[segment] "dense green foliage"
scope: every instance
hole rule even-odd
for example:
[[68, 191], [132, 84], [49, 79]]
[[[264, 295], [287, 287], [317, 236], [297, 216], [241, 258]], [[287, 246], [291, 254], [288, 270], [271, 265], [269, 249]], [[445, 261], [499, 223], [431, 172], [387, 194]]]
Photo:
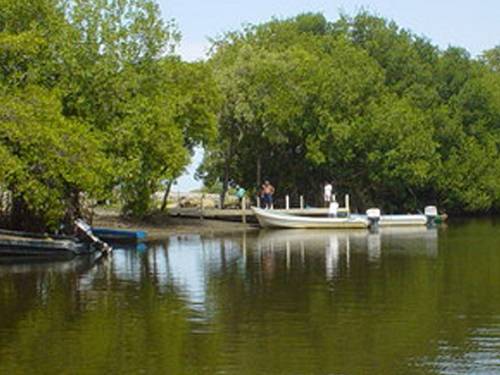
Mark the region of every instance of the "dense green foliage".
[[153, 208], [153, 196], [167, 181], [167, 190], [184, 169], [196, 145], [206, 146], [205, 160], [200, 170], [208, 187], [220, 183], [223, 197], [231, 179], [254, 191], [264, 177], [271, 179], [280, 194], [305, 195], [308, 203], [317, 203], [322, 182], [333, 179], [337, 193], [350, 192], [358, 209], [374, 205], [390, 210], [414, 210], [429, 202], [459, 212], [488, 212], [500, 209], [500, 46], [474, 59], [463, 49], [451, 47], [443, 52], [429, 42], [381, 18], [364, 13], [330, 22], [319, 14], [304, 14], [288, 20], [276, 20], [230, 33], [215, 41], [209, 62], [185, 63], [174, 52], [180, 36], [174, 21], [163, 21], [154, 0], [0, 0], [0, 220], [9, 227], [37, 230], [53, 230], [84, 214], [82, 207], [118, 195], [124, 214], [142, 216]]
[[273, 21], [228, 34], [215, 41], [210, 61], [224, 96], [219, 125], [220, 141], [209, 149], [200, 171], [208, 184], [217, 179], [226, 184], [231, 178], [248, 187], [257, 187], [264, 177], [272, 180], [281, 194], [304, 195], [309, 202], [317, 201], [323, 181], [334, 180], [336, 191], [352, 193], [354, 205], [361, 209], [371, 205], [383, 207], [388, 211], [421, 209], [425, 204], [433, 203], [450, 210], [465, 212], [484, 212], [500, 208], [500, 80], [498, 48], [486, 52], [478, 59], [472, 59], [464, 49], [450, 47], [443, 52], [428, 41], [381, 18], [363, 12], [352, 18], [344, 16], [334, 23], [317, 14], [304, 14], [291, 19]]
[[116, 187], [126, 214], [143, 215], [151, 208], [151, 196], [159, 187], [162, 180], [174, 178], [182, 173], [194, 146], [213, 139], [216, 129], [217, 87], [204, 64], [182, 62], [173, 52], [180, 36], [174, 23], [162, 21], [157, 5], [151, 0], [21, 0], [0, 0], [0, 158], [0, 191], [3, 191], [2, 208], [7, 224], [14, 228], [55, 229], [63, 220], [69, 224], [74, 217], [81, 215], [82, 197], [88, 201], [106, 199]]

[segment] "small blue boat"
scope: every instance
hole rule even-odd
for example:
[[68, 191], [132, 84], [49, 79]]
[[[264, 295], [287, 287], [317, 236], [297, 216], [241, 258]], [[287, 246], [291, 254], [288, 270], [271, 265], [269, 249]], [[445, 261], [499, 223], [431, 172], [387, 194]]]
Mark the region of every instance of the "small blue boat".
[[97, 227], [93, 227], [92, 231], [95, 235], [104, 240], [110, 242], [119, 242], [123, 243], [130, 242], [141, 242], [146, 240], [147, 236], [147, 232], [143, 231], [126, 230], [120, 229], [109, 228]]

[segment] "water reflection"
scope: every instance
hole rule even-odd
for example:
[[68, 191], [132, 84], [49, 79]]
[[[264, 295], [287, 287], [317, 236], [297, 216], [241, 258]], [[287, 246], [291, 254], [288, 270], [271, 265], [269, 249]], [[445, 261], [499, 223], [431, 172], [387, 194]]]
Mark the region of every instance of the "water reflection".
[[69, 272], [80, 273], [92, 268], [101, 258], [101, 254], [90, 254], [87, 255], [76, 257], [70, 260], [62, 258], [60, 259], [37, 257], [0, 257], [0, 276], [19, 274], [25, 274], [54, 272], [59, 273]]
[[[167, 373], [247, 373], [251, 374], [312, 373], [492, 373], [500, 367], [500, 302], [494, 296], [500, 293], [498, 238], [498, 231], [483, 227], [474, 248], [468, 246], [464, 236], [470, 230], [382, 229], [377, 233], [362, 231], [295, 230], [260, 231], [219, 236], [182, 235], [141, 248], [120, 248], [108, 259], [62, 263], [0, 265], [0, 373], [26, 373], [35, 366], [45, 373], [64, 372], [72, 373], [86, 367], [96, 374], [113, 367], [117, 372], [150, 373], [160, 368]], [[51, 355], [43, 355], [33, 349], [41, 347]]]
[[274, 270], [275, 257], [278, 252], [285, 252], [286, 269], [289, 268], [293, 258], [298, 257], [302, 265], [304, 264], [306, 248], [310, 252], [309, 256], [317, 256], [320, 249], [324, 249], [324, 259], [326, 278], [331, 280], [340, 272], [339, 267], [344, 267], [347, 272], [350, 266], [351, 248], [358, 254], [365, 254], [369, 263], [379, 263], [382, 255], [382, 248], [385, 255], [422, 256], [436, 257], [438, 252], [438, 238], [437, 229], [420, 228], [384, 228], [375, 233], [364, 231], [338, 231], [302, 229], [268, 230], [261, 230], [258, 235], [257, 244], [258, 252], [264, 266], [263, 270], [270, 275]]

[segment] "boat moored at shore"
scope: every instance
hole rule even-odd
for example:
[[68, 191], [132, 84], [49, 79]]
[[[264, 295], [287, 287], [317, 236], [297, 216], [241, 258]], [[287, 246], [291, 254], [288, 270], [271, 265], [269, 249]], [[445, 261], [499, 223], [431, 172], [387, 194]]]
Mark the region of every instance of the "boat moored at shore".
[[77, 229], [77, 235], [73, 236], [65, 236], [33, 233], [0, 229], [0, 256], [43, 256], [71, 258], [78, 255], [90, 254], [96, 252], [100, 252], [106, 254], [112, 251], [112, 248], [106, 243], [102, 241], [93, 234], [89, 226], [81, 220], [77, 220], [74, 225]]
[[365, 217], [348, 217], [344, 218], [320, 217], [314, 217], [291, 215], [284, 213], [273, 212], [273, 210], [266, 210], [255, 207], [251, 207], [261, 227], [268, 228], [314, 228], [337, 229], [365, 229], [369, 227], [369, 220]]
[[297, 215], [293, 215], [281, 212], [276, 212], [255, 207], [251, 207], [261, 227], [266, 228], [317, 228], [340, 229], [356, 229], [384, 227], [391, 227], [418, 226], [433, 225], [437, 214], [437, 209], [433, 206], [427, 206], [424, 214], [390, 215], [382, 215], [379, 209], [368, 209], [365, 216], [356, 214], [345, 217], [324, 217]]

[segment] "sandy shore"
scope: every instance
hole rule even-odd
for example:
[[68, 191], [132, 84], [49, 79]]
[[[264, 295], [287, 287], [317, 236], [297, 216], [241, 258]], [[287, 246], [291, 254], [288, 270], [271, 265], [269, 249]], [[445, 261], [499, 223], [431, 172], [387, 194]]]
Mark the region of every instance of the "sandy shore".
[[166, 238], [173, 235], [182, 234], [220, 234], [229, 232], [242, 231], [257, 230], [258, 226], [254, 224], [247, 224], [217, 220], [206, 220], [170, 217], [163, 214], [156, 214], [141, 221], [123, 218], [116, 212], [112, 210], [99, 210], [95, 212], [93, 220], [93, 226], [133, 230], [142, 230], [147, 232], [147, 239], [152, 241]]

